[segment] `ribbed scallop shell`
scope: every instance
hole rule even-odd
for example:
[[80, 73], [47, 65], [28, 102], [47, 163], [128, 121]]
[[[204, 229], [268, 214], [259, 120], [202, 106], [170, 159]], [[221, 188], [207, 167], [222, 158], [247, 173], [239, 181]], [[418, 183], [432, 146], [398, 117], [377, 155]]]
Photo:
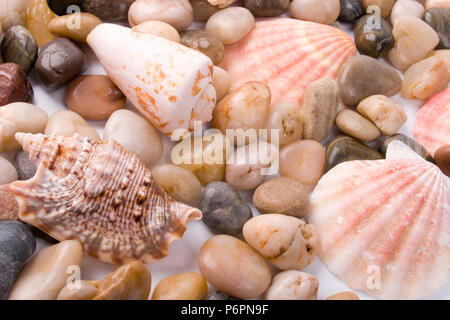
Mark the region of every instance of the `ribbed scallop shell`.
[[445, 283], [450, 275], [450, 185], [449, 181], [434, 164], [420, 159], [397, 159], [365, 161], [353, 161], [342, 163], [331, 170], [320, 180], [311, 197], [312, 208], [310, 221], [317, 229], [319, 241], [319, 256], [329, 269], [353, 289], [359, 289], [373, 296], [388, 299], [411, 299], [429, 294]]
[[222, 65], [228, 72], [232, 81], [232, 91], [247, 81], [260, 81], [265, 83], [270, 87], [272, 95], [272, 106], [282, 101], [302, 105], [304, 92], [310, 83], [320, 78], [325, 77], [335, 78], [340, 67], [348, 58], [356, 53], [356, 47], [352, 39], [342, 30], [326, 25], [286, 18], [262, 19], [256, 22], [255, 27], [245, 38], [237, 43], [226, 48], [225, 56]]
[[182, 236], [186, 228], [185, 223], [201, 218], [201, 212], [184, 204], [174, 201], [158, 187], [150, 172], [136, 156], [127, 152], [115, 142], [99, 142], [77, 135], [73, 137], [49, 136], [18, 133], [15, 137], [38, 167], [37, 173], [31, 180], [12, 183], [10, 189], [16, 196], [20, 207], [19, 215], [20, 219], [35, 226], [58, 240], [77, 239], [81, 242], [86, 253], [95, 258], [112, 263], [125, 263], [135, 259], [143, 258], [144, 264], [162, 258], [167, 255], [169, 243]]
[[417, 113], [416, 120], [414, 127], [414, 136], [417, 141], [426, 148], [427, 151], [432, 155], [434, 155], [435, 151], [441, 147], [446, 145], [450, 145], [450, 87], [442, 92], [433, 96]]

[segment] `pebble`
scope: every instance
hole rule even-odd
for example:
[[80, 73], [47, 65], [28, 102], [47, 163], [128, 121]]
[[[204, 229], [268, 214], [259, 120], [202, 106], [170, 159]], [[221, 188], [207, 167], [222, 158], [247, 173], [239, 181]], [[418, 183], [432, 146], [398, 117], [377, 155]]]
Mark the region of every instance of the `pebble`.
[[15, 134], [18, 132], [33, 133], [43, 133], [48, 120], [48, 116], [46, 112], [39, 108], [31, 104], [23, 102], [18, 102], [9, 104], [0, 108], [0, 152], [9, 151], [18, 151], [22, 148], [15, 139]]
[[340, 0], [329, 0], [325, 1], [321, 0], [293, 0], [290, 5], [289, 9], [290, 15], [294, 18], [302, 20], [311, 21], [323, 24], [330, 24], [336, 21], [339, 16], [340, 12]]
[[310, 274], [294, 270], [290, 270], [279, 273], [275, 276], [270, 287], [264, 295], [264, 300], [317, 300], [317, 296], [319, 284], [318, 278]]
[[[301, 138], [303, 129], [303, 121], [299, 107], [294, 104], [282, 102], [271, 106], [265, 121], [265, 127], [268, 131], [266, 140], [276, 145], [283, 146], [295, 141]], [[272, 130], [279, 130], [274, 132], [276, 133], [277, 142], [272, 139]], [[303, 112], [306, 107], [302, 107]]]
[[34, 237], [26, 225], [18, 221], [0, 221], [0, 297], [4, 296], [9, 292], [26, 262], [34, 253], [36, 246], [36, 242]]
[[317, 255], [318, 245], [318, 239], [314, 227], [297, 218], [279, 214], [268, 214], [255, 217], [248, 221], [243, 228], [243, 235], [248, 244], [280, 270], [300, 270], [308, 266]]
[[53, 34], [57, 36], [68, 38], [82, 43], [86, 42], [86, 39], [90, 32], [98, 25], [102, 23], [100, 19], [92, 14], [83, 12], [84, 13], [75, 13], [53, 18], [50, 22], [48, 26], [49, 31]]
[[92, 300], [98, 292], [98, 288], [89, 282], [90, 281], [80, 280], [78, 283], [78, 287], [70, 283], [70, 286], [66, 285], [59, 293], [56, 300]]
[[24, 26], [17, 25], [8, 29], [1, 43], [1, 55], [4, 62], [14, 63], [20, 66], [23, 71], [27, 74], [29, 74], [33, 67], [36, 61], [38, 53], [38, 46], [31, 33]]
[[338, 113], [336, 120], [336, 124], [339, 129], [346, 134], [355, 138], [359, 140], [367, 142], [375, 139], [380, 136], [381, 132], [373, 123], [365, 118], [361, 115], [356, 112], [349, 109], [344, 109]]
[[327, 145], [326, 150], [326, 163], [327, 171], [339, 164], [347, 161], [360, 160], [378, 160], [384, 158], [382, 154], [362, 143], [357, 140], [347, 136], [340, 135], [331, 140]]
[[395, 140], [399, 140], [426, 160], [429, 161], [433, 162], [434, 161], [432, 156], [427, 152], [425, 148], [415, 141], [407, 136], [399, 133], [389, 137], [385, 137], [382, 141], [379, 146], [379, 151], [384, 155], [386, 154], [389, 143]]
[[416, 17], [410, 16], [404, 16], [397, 19], [392, 32], [395, 40], [394, 47], [389, 51], [388, 56], [391, 63], [398, 69], [405, 70], [415, 63], [424, 59], [439, 43], [439, 36], [427, 23]]
[[19, 180], [27, 180], [32, 178], [35, 174], [37, 169], [35, 165], [29, 160], [29, 157], [27, 153], [22, 150], [16, 153], [14, 159], [14, 165], [17, 171]]
[[[10, 192], [9, 188], [9, 184], [0, 185], [0, 221], [5, 220], [17, 220], [19, 211], [18, 205], [14, 195]], [[2, 161], [0, 159], [0, 164]], [[0, 296], [1, 298], [1, 293]]]
[[127, 19], [130, 6], [136, 1], [134, 0], [83, 0], [82, 7], [82, 11], [90, 13], [96, 16], [102, 20], [111, 21], [115, 21]]
[[174, 199], [194, 207], [198, 207], [202, 194], [202, 185], [194, 174], [187, 170], [178, 166], [171, 164], [162, 164], [152, 168], [152, 175], [158, 185], [170, 196]]
[[134, 26], [140, 24], [146, 21], [155, 20], [165, 22], [171, 25], [180, 32], [188, 28], [193, 23], [193, 10], [189, 0], [138, 0], [132, 4], [128, 12], [129, 25]]
[[120, 90], [110, 79], [108, 76], [102, 75], [83, 75], [74, 79], [68, 86], [66, 92], [66, 103], [69, 109], [77, 113], [85, 119], [88, 120], [106, 120], [116, 111], [125, 107], [126, 99], [125, 95]]
[[393, 26], [395, 22], [399, 17], [404, 16], [414, 16], [420, 19], [422, 18], [425, 10], [423, 6], [420, 2], [408, 0], [398, 0], [394, 5], [392, 9], [391, 15], [390, 18]]
[[223, 69], [219, 67], [215, 66], [214, 65], [213, 78], [213, 85], [216, 90], [216, 93], [217, 101], [221, 101], [226, 95], [228, 93], [231, 86], [231, 80], [229, 74]]
[[[388, 22], [384, 18], [379, 18], [375, 15], [365, 15], [357, 21], [354, 28], [355, 42], [360, 53], [366, 55], [376, 58], [386, 56], [389, 51], [394, 46], [394, 39], [392, 35], [392, 29]], [[379, 19], [380, 24], [374, 23], [375, 19]]]
[[15, 25], [20, 25], [25, 26], [27, 18], [27, 8], [31, 0], [2, 0], [2, 5], [0, 11], [0, 30], [7, 31], [11, 27]]
[[67, 273], [68, 267], [77, 266], [81, 265], [83, 251], [79, 242], [74, 240], [66, 240], [54, 245], [44, 248], [33, 257], [27, 264], [20, 274], [9, 295], [9, 300], [55, 300], [61, 290], [66, 284], [69, 277], [73, 276], [73, 273]]
[[340, 7], [339, 20], [343, 22], [354, 22], [365, 14], [365, 10], [362, 8], [360, 0], [340, 0]]
[[354, 293], [350, 291], [346, 291], [344, 292], [338, 293], [328, 297], [326, 300], [360, 300], [360, 298]]
[[214, 291], [210, 293], [209, 293], [206, 299], [204, 300], [238, 300], [238, 299], [231, 297], [227, 294], [220, 291]]
[[27, 27], [33, 36], [37, 43], [39, 47], [47, 45], [50, 42], [55, 39], [54, 35], [49, 32], [48, 27], [51, 20], [55, 17], [55, 13], [51, 11], [47, 3], [47, 0], [32, 0], [29, 4], [27, 18]]
[[133, 28], [134, 31], [150, 34], [156, 36], [158, 36], [177, 43], [181, 43], [181, 39], [179, 34], [177, 30], [169, 24], [161, 21], [152, 20], [154, 21], [147, 21], [138, 25]]
[[158, 283], [153, 292], [152, 296], [152, 300], [203, 300], [207, 297], [208, 289], [207, 283], [204, 277], [197, 273], [193, 272], [188, 272], [186, 273], [178, 274], [164, 278]]
[[425, 7], [426, 9], [435, 8], [439, 8], [447, 10], [450, 10], [450, 2], [449, 4], [448, 0], [426, 0]]
[[32, 101], [34, 94], [32, 87], [26, 76], [25, 72], [15, 63], [4, 63], [0, 65], [0, 107], [11, 103], [18, 102], [28, 102]]
[[325, 149], [319, 142], [312, 140], [302, 140], [290, 144], [282, 148], [280, 152], [279, 164], [280, 168], [280, 172], [282, 176], [289, 177], [301, 183], [306, 186], [314, 186], [322, 176], [325, 162]]
[[191, 5], [193, 9], [194, 21], [199, 22], [206, 22], [210, 17], [212, 15], [218, 11], [219, 11], [219, 8], [210, 4], [207, 0], [190, 0]]
[[242, 39], [254, 28], [255, 20], [252, 14], [248, 9], [241, 7], [230, 7], [221, 10], [213, 14], [208, 20], [204, 29], [218, 38], [223, 44], [228, 45], [235, 43]]
[[215, 65], [219, 65], [224, 57], [225, 48], [221, 41], [213, 35], [205, 31], [199, 30], [187, 30], [180, 33], [181, 39], [181, 43], [186, 46], [192, 49], [199, 51], [209, 57]]
[[448, 50], [438, 50], [434, 51], [430, 54], [430, 58], [432, 56], [439, 58], [443, 60], [447, 66], [449, 78], [449, 82], [450, 80], [450, 49], [446, 49]]
[[366, 118], [373, 122], [381, 132], [383, 135], [393, 135], [400, 129], [407, 120], [407, 116], [406, 114], [400, 105], [388, 97], [383, 95], [374, 95], [362, 100], [357, 107], [357, 111]]
[[267, 181], [260, 185], [255, 191], [253, 195], [253, 205], [262, 213], [278, 213], [301, 218], [307, 215], [309, 207], [309, 190], [301, 183], [293, 179], [286, 177], [278, 177]]
[[[393, 6], [396, 1], [397, 0], [361, 0], [362, 5], [365, 10], [369, 13], [377, 13], [379, 12], [383, 18], [387, 18], [389, 15]], [[377, 6], [380, 8], [376, 10], [378, 11], [370, 11], [372, 12], [367, 11], [369, 7], [370, 6]]]
[[355, 106], [363, 99], [373, 95], [380, 94], [388, 96], [392, 96], [400, 92], [402, 87], [402, 81], [396, 70], [383, 61], [379, 61], [371, 57], [363, 55], [351, 57], [343, 64], [338, 73], [338, 83], [341, 94], [341, 100], [345, 105]]
[[289, 9], [290, 0], [244, 0], [244, 6], [256, 17], [275, 17], [279, 16], [285, 12]]
[[436, 49], [450, 49], [450, 10], [448, 10], [437, 8], [431, 8], [426, 11], [422, 19], [431, 26], [435, 30], [439, 37], [440, 41]]
[[303, 126], [303, 139], [312, 139], [320, 142], [328, 136], [332, 129], [334, 124], [340, 100], [340, 92], [339, 87], [336, 82], [330, 78], [322, 78], [311, 83], [306, 89], [303, 100], [303, 108], [302, 106], [301, 111]]
[[61, 16], [70, 13], [69, 7], [72, 6], [76, 6], [81, 7], [83, 0], [47, 0], [48, 5], [52, 12], [53, 11], [56, 15]]
[[266, 291], [270, 284], [272, 277], [270, 269], [264, 258], [247, 244], [233, 237], [226, 235], [218, 235], [212, 237], [205, 242], [201, 248], [198, 257], [198, 265], [201, 272], [205, 279], [217, 289], [237, 298], [244, 299], [254, 298], [259, 296]]
[[440, 92], [447, 88], [448, 82], [448, 70], [447, 66], [442, 59], [435, 57], [430, 57], [414, 64], [408, 68], [403, 77], [403, 86], [401, 94], [404, 98], [423, 99], [427, 99], [435, 94]]
[[47, 90], [55, 90], [68, 84], [73, 79], [83, 70], [85, 62], [85, 57], [83, 51], [77, 46], [69, 40], [64, 38], [60, 38], [51, 42], [43, 48], [41, 49], [35, 65], [35, 70], [36, 74]]
[[207, 185], [204, 190], [199, 207], [203, 214], [203, 218], [202, 220], [215, 234], [227, 234], [237, 236], [241, 234], [243, 226], [248, 220], [252, 218], [252, 212], [246, 203], [241, 197], [238, 192], [234, 190], [231, 186], [223, 182], [214, 182]]
[[70, 137], [76, 134], [87, 137], [94, 140], [100, 141], [101, 139], [99, 135], [96, 130], [89, 125], [81, 116], [76, 113], [72, 111], [66, 110], [59, 110], [52, 115], [49, 119], [47, 125], [45, 129], [45, 134], [48, 135], [54, 134], [63, 136]]
[[163, 144], [159, 133], [153, 125], [141, 116], [129, 110], [121, 110], [115, 111], [108, 120], [105, 126], [103, 136], [103, 141], [114, 140], [129, 152], [133, 153], [149, 167], [158, 162], [163, 153]]
[[449, 177], [450, 177], [450, 145], [440, 147], [435, 153], [434, 156], [436, 165]]

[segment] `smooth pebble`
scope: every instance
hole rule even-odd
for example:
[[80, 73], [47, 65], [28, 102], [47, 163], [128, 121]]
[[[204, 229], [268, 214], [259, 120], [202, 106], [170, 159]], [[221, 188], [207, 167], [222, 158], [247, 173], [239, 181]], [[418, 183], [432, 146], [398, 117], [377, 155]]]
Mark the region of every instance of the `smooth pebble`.
[[290, 15], [294, 18], [302, 20], [311, 21], [323, 24], [330, 24], [336, 21], [339, 16], [340, 10], [340, 0], [329, 0], [325, 1], [321, 0], [293, 0], [290, 5], [289, 9]]
[[219, 11], [219, 8], [210, 4], [207, 0], [190, 0], [191, 5], [193, 9], [194, 21], [199, 22], [205, 22], [209, 19], [211, 15]]
[[96, 130], [89, 125], [80, 115], [72, 111], [66, 110], [57, 110], [49, 119], [47, 124], [45, 128], [45, 134], [48, 135], [54, 134], [63, 136], [70, 137], [76, 134], [80, 134], [81, 135], [97, 141], [102, 140]]
[[435, 57], [439, 58], [444, 61], [444, 62], [447, 66], [449, 78], [449, 82], [450, 80], [450, 49], [446, 49], [448, 50], [436, 50], [432, 52], [429, 56], [430, 57], [434, 56]]
[[17, 220], [19, 211], [18, 204], [13, 193], [12, 194], [9, 188], [9, 184], [4, 184], [6, 185], [0, 185], [0, 221], [5, 220]]
[[[362, 5], [365, 10], [369, 13], [373, 13], [380, 14], [383, 18], [387, 18], [389, 15], [393, 6], [396, 1], [397, 0], [361, 0]], [[368, 7], [373, 7], [371, 8]]]
[[271, 106], [265, 121], [265, 127], [268, 131], [266, 140], [276, 145], [283, 146], [295, 141], [302, 137], [303, 125], [303, 121], [299, 107], [291, 103], [281, 102]]
[[25, 73], [17, 64], [13, 63], [4, 63], [0, 65], [0, 107], [11, 103], [18, 102], [30, 102], [33, 100], [34, 92], [32, 87]]
[[48, 31], [48, 26], [51, 20], [55, 17], [55, 13], [51, 11], [47, 3], [47, 0], [30, 0], [27, 13], [27, 27], [33, 36], [37, 43], [39, 47], [46, 45], [53, 40], [54, 40], [55, 36]]
[[434, 156], [436, 165], [449, 177], [450, 177], [450, 145], [440, 147], [435, 153]]
[[94, 298], [98, 291], [98, 288], [89, 282], [90, 281], [80, 280], [76, 286], [72, 283], [65, 286], [59, 293], [56, 300], [90, 300]]
[[208, 291], [207, 283], [204, 277], [197, 273], [193, 272], [188, 272], [186, 273], [178, 274], [164, 278], [158, 283], [153, 292], [152, 296], [152, 300], [203, 300], [206, 298]]
[[35, 174], [37, 169], [35, 165], [29, 159], [29, 157], [27, 153], [22, 150], [22, 151], [17, 152], [14, 157], [14, 165], [17, 171], [19, 180], [27, 180], [32, 178]]
[[389, 143], [395, 140], [398, 140], [403, 143], [426, 160], [429, 161], [433, 162], [434, 161], [432, 156], [428, 153], [424, 147], [411, 138], [403, 134], [399, 133], [389, 137], [384, 137], [384, 138], [379, 145], [379, 151], [384, 155], [386, 154]]
[[434, 8], [439, 8], [447, 10], [450, 10], [450, 4], [448, 0], [426, 0], [425, 4], [425, 8], [427, 9]]
[[221, 41], [213, 35], [205, 31], [199, 30], [188, 30], [180, 33], [181, 39], [181, 43], [186, 46], [192, 49], [199, 51], [209, 57], [215, 65], [219, 65], [224, 57], [225, 48]]
[[360, 300], [360, 298], [354, 293], [350, 291], [344, 291], [346, 292], [341, 292], [328, 297], [326, 300]]
[[90, 32], [98, 25], [103, 22], [96, 16], [89, 13], [81, 12], [83, 13], [74, 13], [53, 18], [50, 22], [48, 26], [49, 31], [53, 34], [57, 36], [68, 38], [80, 42], [86, 42], [86, 39]]
[[406, 16], [414, 16], [421, 19], [422, 18], [425, 11], [424, 7], [423, 6], [420, 2], [416, 1], [406, 0], [399, 0], [394, 4], [390, 17], [391, 24], [394, 25], [396, 21], [399, 17]]
[[150, 34], [156, 36], [158, 36], [177, 43], [181, 42], [180, 36], [177, 30], [169, 24], [161, 21], [154, 20], [152, 21], [147, 21], [140, 24], [134, 27], [133, 31]]
[[13, 164], [11, 163], [6, 159], [0, 156], [0, 185], [7, 184], [18, 180], [18, 174]]
[[435, 30], [439, 37], [440, 41], [436, 49], [450, 49], [450, 10], [448, 10], [437, 8], [431, 8], [426, 11], [423, 18], [426, 23], [427, 23]]
[[286, 12], [290, 4], [290, 0], [244, 0], [244, 6], [256, 17], [274, 17], [279, 16], [285, 12]]
[[346, 22], [354, 22], [358, 19], [365, 14], [365, 10], [362, 7], [360, 0], [340, 0], [340, 6], [339, 21]]
[[231, 86], [231, 80], [229, 74], [223, 69], [219, 67], [215, 66], [214, 65], [213, 78], [213, 85], [216, 90], [216, 93], [217, 101], [221, 101], [226, 95], [228, 93]]
[[319, 284], [319, 280], [314, 276], [307, 273], [294, 270], [290, 270], [279, 273], [275, 276], [269, 289], [265, 292], [264, 297], [265, 300], [317, 300], [317, 296]]
[[361, 115], [356, 112], [349, 109], [344, 109], [338, 113], [336, 120], [336, 124], [339, 129], [346, 134], [355, 138], [359, 140], [367, 142], [375, 139], [380, 136], [381, 132], [373, 123], [365, 118]]
[[34, 66], [38, 55], [38, 46], [30, 31], [24, 27], [19, 25], [15, 25], [7, 30], [1, 43], [1, 56], [4, 62], [16, 63], [26, 74], [29, 74]]
[[[354, 30], [355, 42], [359, 52], [362, 54], [377, 58], [385, 56], [394, 45], [394, 39], [392, 33], [392, 29], [388, 22], [384, 18], [380, 18], [375, 15], [365, 15], [358, 20], [355, 25]], [[379, 19], [379, 23], [375, 23], [376, 19]]]
[[137, 0], [83, 0], [82, 7], [82, 11], [90, 13], [94, 15], [103, 20], [110, 21], [115, 21], [127, 19], [130, 6]]

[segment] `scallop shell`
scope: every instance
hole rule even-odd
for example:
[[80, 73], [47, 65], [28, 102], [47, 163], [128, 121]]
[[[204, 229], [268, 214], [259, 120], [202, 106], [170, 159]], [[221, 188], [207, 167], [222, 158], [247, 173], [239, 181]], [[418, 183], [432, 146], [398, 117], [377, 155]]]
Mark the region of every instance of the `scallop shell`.
[[244, 39], [233, 45], [226, 48], [225, 56], [222, 65], [228, 72], [232, 81], [232, 91], [249, 81], [260, 81], [265, 83], [270, 87], [272, 94], [272, 106], [282, 101], [302, 106], [304, 92], [309, 84], [322, 77], [336, 78], [337, 72], [341, 65], [351, 56], [356, 54], [356, 46], [352, 39], [342, 30], [326, 25], [286, 18], [262, 19], [256, 22], [255, 27]]
[[441, 147], [446, 145], [450, 145], [450, 87], [442, 92], [431, 97], [425, 105], [421, 108], [417, 114], [414, 129], [414, 136], [417, 141], [426, 148], [427, 151], [432, 155], [434, 155], [435, 151]]
[[207, 122], [211, 120], [216, 101], [216, 92], [212, 83], [213, 63], [206, 55], [182, 45], [163, 38], [140, 32], [136, 29], [132, 29], [113, 24], [104, 23], [96, 27], [87, 37], [87, 41], [111, 79], [121, 90], [138, 110], [151, 122], [165, 134], [170, 135], [177, 129], [190, 130], [194, 129], [194, 121]]
[[201, 218], [201, 212], [184, 204], [174, 201], [158, 187], [150, 172], [136, 156], [127, 152], [116, 142], [99, 142], [77, 135], [70, 137], [37, 135], [18, 133], [16, 139], [38, 167], [36, 174], [31, 180], [12, 183], [9, 188], [19, 202], [19, 215], [20, 219], [40, 229], [59, 241], [70, 239], [77, 239], [81, 242], [86, 253], [95, 258], [106, 262], [122, 264], [140, 258], [146, 263], [162, 258], [167, 255], [169, 245], [174, 239], [181, 238], [186, 228], [186, 223]]
[[344, 281], [351, 289], [359, 289], [373, 296], [386, 299], [411, 299], [429, 294], [445, 283], [450, 275], [450, 180], [433, 164], [417, 157], [404, 150], [388, 151], [392, 158], [387, 160], [351, 161], [340, 164], [323, 176], [311, 196], [312, 209], [310, 221], [316, 228], [319, 240], [319, 256], [329, 269]]

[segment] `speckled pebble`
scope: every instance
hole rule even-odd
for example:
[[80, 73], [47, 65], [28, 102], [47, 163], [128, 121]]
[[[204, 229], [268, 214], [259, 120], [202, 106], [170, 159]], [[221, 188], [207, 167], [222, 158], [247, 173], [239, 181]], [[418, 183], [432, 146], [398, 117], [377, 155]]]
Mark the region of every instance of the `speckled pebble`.
[[35, 175], [37, 167], [29, 160], [29, 158], [28, 154], [23, 151], [19, 151], [19, 152], [15, 154], [14, 160], [14, 164], [18, 174], [19, 180], [27, 180], [31, 178]]

